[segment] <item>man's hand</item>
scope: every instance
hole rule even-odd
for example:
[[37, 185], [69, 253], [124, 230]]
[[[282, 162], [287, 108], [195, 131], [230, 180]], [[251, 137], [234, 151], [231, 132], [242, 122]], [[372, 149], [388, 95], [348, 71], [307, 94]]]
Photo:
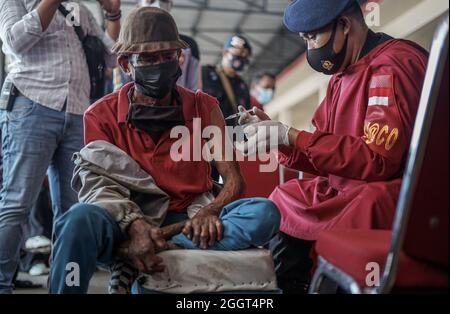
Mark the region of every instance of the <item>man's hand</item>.
[[121, 4], [120, 0], [97, 0], [105, 11], [110, 14], [113, 15], [118, 13], [120, 9]]
[[263, 152], [265, 153], [271, 149], [277, 148], [281, 145], [290, 145], [289, 134], [291, 128], [283, 124], [284, 123], [268, 120], [249, 125], [243, 129], [248, 139], [248, 142], [235, 142], [236, 149], [245, 155], [249, 156], [257, 154], [259, 152]]
[[107, 20], [106, 26], [106, 30], [110, 38], [114, 40], [115, 41], [117, 41], [120, 31], [120, 8], [121, 4], [120, 0], [97, 0], [105, 11], [106, 11], [107, 15], [114, 16], [114, 17], [119, 16], [119, 18], [113, 20], [109, 20], [107, 16], [106, 20]]
[[193, 218], [187, 221], [185, 226], [182, 232], [193, 242], [194, 246], [199, 246], [203, 249], [207, 249], [208, 247], [213, 245], [216, 241], [220, 241], [223, 236], [223, 226], [220, 220], [219, 220], [217, 212], [209, 209], [201, 209]]
[[142, 219], [138, 219], [133, 222], [128, 229], [128, 233], [130, 237], [130, 241], [128, 255], [135, 266], [139, 271], [146, 273], [159, 272], [164, 270], [164, 266], [161, 265], [162, 259], [154, 254], [157, 252], [167, 249], [167, 244], [160, 229], [160, 228], [152, 226]]
[[253, 112], [246, 112], [245, 108], [243, 106], [239, 106], [238, 109], [239, 112], [243, 112], [244, 114], [239, 117], [238, 124], [241, 125], [246, 125], [258, 123], [264, 121], [271, 120], [270, 117], [261, 110], [255, 107], [253, 108]]

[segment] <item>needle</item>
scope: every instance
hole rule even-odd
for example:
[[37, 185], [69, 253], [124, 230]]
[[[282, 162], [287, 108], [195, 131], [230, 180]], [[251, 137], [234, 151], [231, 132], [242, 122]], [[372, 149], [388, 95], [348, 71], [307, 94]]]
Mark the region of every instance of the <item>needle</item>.
[[255, 113], [255, 112], [254, 108], [251, 109], [243, 112], [239, 112], [230, 116], [225, 119], [225, 120], [229, 120], [237, 118], [247, 113], [251, 113], [251, 112]]

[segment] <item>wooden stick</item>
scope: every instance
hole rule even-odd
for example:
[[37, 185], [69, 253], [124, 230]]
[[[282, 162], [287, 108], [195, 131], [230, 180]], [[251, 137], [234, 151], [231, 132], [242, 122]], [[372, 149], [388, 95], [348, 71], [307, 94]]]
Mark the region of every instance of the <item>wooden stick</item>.
[[169, 240], [170, 239], [174, 236], [182, 232], [183, 229], [187, 221], [188, 220], [186, 220], [170, 225], [166, 226], [161, 228], [162, 234], [163, 232], [163, 237], [165, 240]]

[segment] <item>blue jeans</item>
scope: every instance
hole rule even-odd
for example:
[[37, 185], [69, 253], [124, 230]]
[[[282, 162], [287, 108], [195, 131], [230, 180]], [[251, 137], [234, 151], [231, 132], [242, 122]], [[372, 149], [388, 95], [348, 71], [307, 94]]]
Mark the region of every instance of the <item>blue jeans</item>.
[[81, 115], [75, 115], [50, 109], [32, 101], [25, 97], [20, 96], [15, 99], [13, 110], [9, 112], [0, 109], [0, 124], [2, 136], [3, 162], [3, 182], [0, 194], [0, 293], [10, 293], [12, 289], [12, 280], [19, 263], [19, 252], [23, 239], [23, 230], [28, 220], [30, 210], [37, 199], [47, 171], [49, 177], [50, 191], [53, 207], [53, 213], [56, 218], [77, 202], [77, 195], [71, 188], [70, 183], [74, 166], [71, 160], [73, 154], [83, 148], [83, 124]]
[[[84, 204], [77, 204], [55, 222], [55, 234], [56, 240], [54, 245], [52, 267], [50, 277], [50, 293], [87, 293], [89, 282], [95, 270], [97, 263], [110, 266], [114, 261], [114, 248], [126, 238], [119, 228], [117, 224], [107, 212], [101, 208], [94, 205]], [[224, 230], [223, 239], [207, 249], [216, 250], [239, 250], [264, 245], [279, 231], [280, 215], [278, 209], [270, 200], [259, 198], [238, 200], [224, 207], [220, 217]], [[175, 243], [190, 249], [195, 248], [190, 240], [181, 234], [176, 236], [172, 239]], [[187, 217], [182, 214], [169, 214], [164, 224], [171, 224]], [[79, 276], [76, 280], [73, 276]]]

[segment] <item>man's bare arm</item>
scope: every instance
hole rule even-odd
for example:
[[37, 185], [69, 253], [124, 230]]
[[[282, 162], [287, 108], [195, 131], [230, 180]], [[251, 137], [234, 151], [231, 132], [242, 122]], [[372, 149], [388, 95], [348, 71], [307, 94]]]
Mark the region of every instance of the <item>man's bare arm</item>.
[[[97, 0], [105, 11], [112, 15], [116, 15], [119, 14], [120, 10], [121, 2], [120, 0]], [[115, 41], [117, 40], [120, 32], [120, 18], [119, 20], [113, 21], [107, 21], [106, 24], [106, 30], [111, 38]]]
[[212, 143], [212, 148], [217, 147], [222, 147], [222, 152], [221, 156], [215, 158], [215, 164], [218, 171], [224, 180], [224, 187], [214, 201], [210, 204], [204, 207], [191, 219], [186, 222], [183, 232], [192, 241], [194, 245], [204, 249], [212, 245], [217, 241], [221, 240], [223, 236], [223, 225], [218, 217], [224, 206], [236, 200], [243, 195], [245, 188], [245, 183], [243, 177], [241, 176], [239, 167], [237, 161], [226, 161], [225, 155], [226, 153], [225, 145], [231, 145], [225, 130], [225, 120], [218, 106], [212, 110], [210, 118], [211, 124], [220, 128], [221, 132], [220, 137], [210, 139]]
[[46, 30], [50, 24], [60, 4], [61, 4], [62, 0], [42, 0], [40, 4], [38, 5], [37, 10], [41, 22], [42, 30], [42, 32]]
[[215, 165], [219, 173], [222, 177], [224, 181], [224, 187], [216, 198], [214, 202], [204, 208], [213, 210], [219, 214], [223, 207], [241, 197], [245, 191], [245, 182], [240, 172], [240, 169], [237, 161], [226, 161], [225, 155], [226, 153], [225, 145], [232, 145], [230, 140], [226, 132], [224, 118], [218, 106], [212, 110], [210, 118], [211, 118], [211, 124], [217, 126], [221, 129], [222, 138], [213, 139], [214, 146], [221, 145], [222, 147], [222, 155], [220, 160], [215, 160]]

